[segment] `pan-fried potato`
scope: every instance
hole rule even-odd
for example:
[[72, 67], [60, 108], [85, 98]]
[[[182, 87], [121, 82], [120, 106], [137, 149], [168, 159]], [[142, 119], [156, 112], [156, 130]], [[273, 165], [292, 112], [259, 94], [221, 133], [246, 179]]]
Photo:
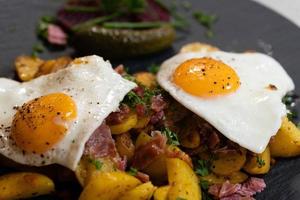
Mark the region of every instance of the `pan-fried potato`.
[[175, 200], [179, 198], [184, 198], [182, 199], [190, 200], [201, 199], [201, 190], [199, 186], [198, 179], [196, 175], [190, 166], [185, 162], [180, 159], [176, 158], [167, 158], [166, 160], [168, 175], [168, 179], [170, 187], [168, 194], [168, 199], [171, 200]]
[[284, 118], [281, 127], [273, 139], [271, 140], [269, 145], [272, 158], [273, 157], [291, 157], [300, 155], [300, 130], [290, 121], [286, 118]]
[[145, 116], [143, 117], [138, 117], [138, 119], [136, 125], [133, 127], [136, 129], [142, 128], [146, 127], [150, 120], [150, 117], [149, 116]]
[[137, 82], [146, 87], [151, 88], [155, 87], [157, 83], [156, 82], [155, 74], [154, 76], [152, 73], [146, 72], [137, 72], [139, 73], [135, 73], [134, 76], [135, 77]]
[[150, 141], [152, 137], [145, 133], [146, 132], [141, 132], [138, 137], [135, 144], [136, 148], [138, 148], [143, 145]]
[[200, 144], [200, 136], [198, 132], [194, 130], [192, 132], [184, 137], [180, 140], [180, 144], [184, 147], [189, 148], [197, 148]]
[[119, 199], [120, 200], [148, 200], [152, 197], [154, 190], [155, 192], [156, 186], [155, 188], [151, 182], [147, 182], [147, 183], [142, 184], [124, 193]]
[[153, 197], [154, 197], [154, 200], [167, 200], [168, 190], [169, 192], [170, 186], [163, 186], [159, 187], [159, 188], [155, 190]]
[[248, 156], [247, 161], [243, 168], [244, 170], [250, 174], [265, 174], [269, 172], [270, 168], [270, 162], [271, 160], [269, 147], [267, 147], [263, 153], [255, 155], [250, 155]]
[[180, 53], [195, 52], [209, 52], [218, 51], [220, 50], [216, 47], [205, 43], [196, 42], [192, 42], [194, 43], [189, 43], [181, 47], [180, 52]]
[[154, 181], [154, 183], [161, 183], [167, 180], [167, 176], [166, 159], [166, 155], [164, 154], [160, 154], [162, 155], [157, 156], [157, 158], [150, 164], [144, 169], [143, 168], [143, 172], [144, 172], [150, 176]]
[[43, 75], [44, 75], [55, 72], [60, 69], [62, 69], [66, 67], [72, 60], [71, 58], [67, 56], [63, 56], [53, 60], [48, 60], [46, 61], [39, 67], [38, 72], [36, 75], [36, 77]]
[[121, 124], [111, 125], [110, 127], [112, 134], [119, 134], [124, 133], [135, 127], [135, 126], [137, 123], [137, 114], [133, 112], [131, 112], [125, 120], [120, 123]]
[[101, 171], [102, 172], [110, 172], [114, 171], [114, 166], [113, 162], [109, 159], [104, 159], [104, 158], [98, 161], [101, 166], [101, 168], [97, 170], [97, 166], [92, 162], [90, 158], [83, 156], [80, 161], [75, 171], [75, 174], [77, 179], [82, 186], [87, 185], [94, 173]]
[[38, 72], [39, 68], [44, 62], [44, 61], [38, 58], [30, 56], [18, 56], [15, 61], [15, 65], [16, 71], [18, 76], [21, 81], [28, 81], [34, 78]]
[[223, 176], [217, 175], [213, 173], [210, 173], [209, 175], [201, 177], [201, 180], [205, 180], [206, 181], [210, 184], [221, 184], [227, 181], [227, 180], [231, 183], [235, 184], [237, 183], [241, 183], [245, 181], [248, 177], [247, 174], [243, 173], [244, 172], [236, 171], [238, 172], [233, 172], [231, 175], [227, 176]]
[[116, 146], [117, 149], [121, 157], [127, 156], [125, 157], [130, 161], [134, 154], [135, 148], [135, 146], [134, 146], [131, 138], [129, 133], [122, 133], [124, 134], [117, 135], [115, 140]]
[[48, 194], [54, 191], [54, 184], [52, 180], [45, 176], [41, 174], [25, 172], [23, 173], [13, 173], [1, 176], [0, 179], [0, 199], [6, 200], [10, 200], [28, 198], [41, 195]]
[[114, 172], [101, 172], [95, 173], [83, 190], [79, 198], [79, 200], [97, 200], [101, 199], [110, 200], [115, 200], [120, 198], [125, 192], [130, 190], [141, 184], [141, 182], [136, 178], [124, 172], [118, 171]]
[[244, 165], [246, 161], [246, 150], [244, 149], [242, 149], [239, 151], [228, 153], [220, 153], [216, 155], [217, 158], [212, 161], [212, 165], [211, 169], [215, 174], [222, 175], [229, 175], [240, 170]]

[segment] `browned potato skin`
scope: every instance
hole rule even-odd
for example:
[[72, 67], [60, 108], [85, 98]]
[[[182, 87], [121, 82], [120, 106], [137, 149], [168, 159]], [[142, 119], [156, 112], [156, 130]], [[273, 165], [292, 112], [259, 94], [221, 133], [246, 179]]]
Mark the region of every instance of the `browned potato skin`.
[[123, 134], [117, 135], [115, 141], [116, 143], [116, 147], [121, 157], [127, 156], [125, 157], [130, 161], [134, 155], [135, 147], [129, 133], [125, 133]]
[[19, 173], [13, 173], [0, 176], [0, 199], [7, 200], [21, 199], [28, 198], [41, 195], [48, 194], [54, 191], [54, 184], [52, 180], [45, 176], [37, 173], [21, 172]]
[[285, 117], [282, 122], [281, 128], [279, 130], [273, 139], [272, 138], [269, 144], [271, 155], [273, 157], [292, 157], [300, 155], [300, 131], [296, 126]]
[[222, 175], [229, 175], [240, 170], [244, 165], [246, 161], [246, 150], [241, 148], [240, 152], [238, 151], [230, 153], [221, 153], [217, 154], [217, 159], [213, 160], [211, 169], [215, 174]]
[[39, 68], [44, 62], [44, 61], [36, 57], [28, 56], [20, 56], [15, 59], [15, 65], [16, 71], [18, 76], [21, 81], [28, 81], [34, 78], [38, 72]]
[[139, 73], [135, 73], [134, 76], [135, 77], [137, 82], [146, 87], [151, 88], [155, 87], [157, 85], [155, 75], [151, 74], [153, 73], [147, 72], [137, 72]]
[[191, 130], [191, 132], [180, 140], [180, 144], [184, 147], [194, 149], [192, 148], [197, 148], [200, 144], [200, 137], [199, 133], [195, 130]]
[[[252, 174], [265, 174], [269, 172], [270, 168], [270, 163], [271, 159], [269, 147], [267, 147], [264, 151], [263, 153], [255, 155], [248, 155], [246, 164], [245, 164], [243, 168], [247, 173]], [[261, 165], [258, 163], [258, 159], [259, 159], [263, 160], [264, 164], [265, 165]]]
[[49, 74], [57, 71], [66, 67], [72, 60], [71, 58], [67, 56], [63, 56], [53, 60], [48, 60], [43, 63], [39, 68], [38, 73], [37, 72], [36, 77], [43, 75]]

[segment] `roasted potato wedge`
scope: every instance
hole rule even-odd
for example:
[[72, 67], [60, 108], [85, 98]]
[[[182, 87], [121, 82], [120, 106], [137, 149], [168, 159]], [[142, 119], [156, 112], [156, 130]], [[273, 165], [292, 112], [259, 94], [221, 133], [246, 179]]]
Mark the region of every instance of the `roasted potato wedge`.
[[212, 165], [211, 169], [215, 174], [222, 175], [227, 176], [225, 175], [230, 175], [234, 172], [236, 172], [240, 170], [244, 165], [246, 161], [246, 150], [244, 149], [242, 149], [239, 151], [228, 153], [220, 153], [216, 155], [217, 158], [212, 161]]
[[41, 174], [35, 173], [24, 172], [22, 173], [13, 173], [1, 176], [0, 179], [0, 199], [7, 200], [21, 199], [30, 198], [36, 196], [48, 194], [54, 191], [55, 190], [53, 181], [47, 177]]
[[38, 72], [36, 75], [36, 77], [43, 75], [49, 74], [57, 71], [57, 70], [65, 68], [72, 60], [71, 58], [67, 56], [63, 56], [53, 60], [48, 60], [46, 61], [39, 67]]
[[137, 148], [145, 144], [150, 141], [152, 137], [147, 134], [143, 132], [141, 132], [138, 137], [135, 144], [136, 148]]
[[291, 157], [300, 155], [300, 131], [295, 125], [295, 124], [290, 121], [285, 117], [282, 122], [282, 123], [281, 127], [273, 139], [271, 140], [269, 145], [272, 158], [273, 157]]
[[39, 67], [44, 63], [44, 61], [36, 57], [28, 56], [18, 56], [15, 61], [15, 65], [16, 71], [18, 76], [21, 81], [28, 81], [34, 78], [38, 72], [39, 71]]
[[227, 176], [223, 176], [217, 175], [213, 173], [210, 173], [209, 175], [201, 177], [201, 180], [207, 181], [210, 184], [221, 184], [227, 181], [227, 180], [231, 183], [235, 184], [236, 183], [241, 183], [245, 181], [248, 177], [247, 174], [243, 173], [244, 172], [236, 171], [238, 172], [233, 172], [231, 175]]
[[142, 184], [124, 193], [119, 199], [120, 200], [148, 200], [152, 197], [153, 193], [154, 192], [156, 188], [151, 182], [147, 182], [147, 183]]
[[124, 134], [117, 135], [115, 140], [116, 146], [117, 149], [121, 157], [127, 156], [125, 157], [130, 161], [134, 154], [135, 148], [134, 144], [133, 143], [129, 133], [122, 133]]
[[136, 125], [133, 127], [136, 129], [138, 129], [146, 127], [150, 120], [150, 117], [149, 116], [145, 116], [143, 117], [138, 117], [138, 119]]
[[179, 198], [184, 198], [182, 199], [190, 200], [201, 199], [201, 190], [199, 186], [198, 179], [196, 175], [190, 166], [185, 162], [180, 159], [176, 158], [167, 158], [166, 161], [168, 175], [168, 179], [170, 187], [169, 191], [168, 192], [168, 199], [171, 200], [175, 200]]
[[265, 174], [269, 172], [270, 168], [270, 163], [271, 159], [269, 147], [267, 147], [263, 153], [255, 155], [248, 155], [247, 160], [243, 168], [247, 173], [252, 174]]
[[77, 179], [82, 186], [85, 186], [90, 180], [94, 174], [100, 171], [103, 172], [110, 172], [114, 171], [114, 166], [113, 162], [109, 159], [103, 159], [97, 161], [101, 164], [101, 168], [97, 170], [97, 166], [91, 160], [91, 159], [85, 156], [83, 156], [80, 161], [75, 171], [75, 174]]
[[131, 112], [125, 120], [119, 124], [113, 125], [110, 126], [110, 127], [112, 134], [119, 134], [124, 133], [135, 127], [135, 126], [137, 123], [137, 114], [133, 112]]
[[154, 200], [167, 200], [168, 190], [169, 192], [170, 186], [163, 186], [159, 187], [159, 188], [155, 190], [153, 197], [154, 197]]
[[97, 200], [101, 199], [106, 200], [116, 200], [120, 198], [125, 192], [130, 190], [141, 184], [141, 182], [136, 178], [124, 172], [118, 171], [114, 172], [99, 172], [94, 174], [91, 179], [85, 187], [82, 192], [79, 198], [79, 200]]
[[137, 72], [139, 73], [135, 73], [134, 76], [135, 77], [137, 82], [146, 87], [151, 88], [155, 87], [157, 85], [155, 75], [149, 72]]
[[197, 148], [200, 144], [200, 136], [198, 132], [194, 130], [193, 131], [181, 139], [180, 142], [181, 145], [186, 148], [192, 148], [190, 149]]

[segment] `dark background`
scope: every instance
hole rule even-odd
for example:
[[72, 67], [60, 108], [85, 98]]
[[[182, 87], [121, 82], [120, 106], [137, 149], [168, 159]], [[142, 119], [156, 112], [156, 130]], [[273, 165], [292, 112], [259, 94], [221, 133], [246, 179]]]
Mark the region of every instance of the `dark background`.
[[[186, 31], [178, 32], [178, 37], [172, 48], [154, 55], [135, 59], [127, 60], [112, 61], [114, 65], [125, 63], [128, 68], [132, 71], [140, 70], [154, 63], [158, 64], [178, 51], [181, 46], [186, 43], [196, 41], [206, 42], [219, 47], [223, 50], [230, 51], [242, 52], [246, 50], [254, 50], [272, 55], [276, 59], [283, 65], [295, 82], [296, 88], [296, 92], [300, 95], [300, 29], [290, 22], [273, 12], [249, 0], [189, 0], [192, 4], [191, 10], [187, 10], [183, 8], [179, 9], [189, 20], [189, 26]], [[0, 0], [0, 77], [14, 77], [13, 61], [16, 56], [23, 54], [30, 54], [32, 50], [33, 45], [38, 43], [35, 32], [35, 28], [38, 20], [41, 16], [54, 14], [57, 9], [64, 2], [59, 0]], [[257, 196], [257, 199], [296, 200], [300, 199], [300, 157], [286, 160], [279, 160], [265, 178], [267, 187], [265, 191]], [[215, 33], [214, 37], [210, 39], [205, 36], [205, 29], [198, 24], [191, 16], [192, 11], [202, 10], [211, 13], [216, 13], [219, 19], [213, 28]], [[69, 48], [64, 51], [47, 51], [40, 55], [44, 58], [52, 58], [74, 52]]]

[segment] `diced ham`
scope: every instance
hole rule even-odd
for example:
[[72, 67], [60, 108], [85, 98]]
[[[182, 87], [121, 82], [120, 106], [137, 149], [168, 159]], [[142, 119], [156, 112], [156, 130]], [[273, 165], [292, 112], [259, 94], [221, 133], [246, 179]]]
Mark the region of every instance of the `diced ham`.
[[132, 167], [136, 168], [139, 170], [145, 169], [148, 165], [152, 163], [155, 159], [158, 156], [165, 153], [167, 138], [161, 134], [155, 134], [150, 141], [143, 145], [139, 147], [135, 150], [135, 153], [132, 160]]
[[59, 26], [52, 24], [51, 23], [48, 27], [47, 32], [48, 33], [47, 38], [49, 43], [57, 45], [66, 45], [67, 43], [67, 35]]
[[162, 96], [163, 95], [156, 95], [158, 96], [153, 96], [151, 100], [151, 109], [156, 112], [159, 112], [166, 108], [167, 105]]
[[137, 104], [135, 108], [138, 116], [141, 117], [145, 116], [146, 112], [146, 108], [144, 104]]
[[118, 155], [113, 138], [112, 139], [111, 132], [109, 126], [104, 123], [106, 122], [104, 122], [97, 128], [87, 142], [86, 142], [84, 151], [84, 155], [88, 155], [91, 156], [96, 159], [97, 158], [111, 157], [112, 158], [118, 156]]
[[134, 176], [137, 178], [142, 182], [144, 183], [149, 182], [150, 178], [149, 179], [149, 175], [146, 174], [141, 172], [136, 172], [138, 173]]
[[163, 110], [159, 112], [158, 112], [151, 116], [150, 121], [151, 124], [156, 124], [162, 120], [164, 119], [164, 111]]
[[144, 95], [144, 89], [141, 87], [139, 86], [133, 89], [133, 90], [138, 96], [143, 97]]
[[232, 184], [228, 181], [222, 184], [217, 184], [210, 186], [208, 192], [215, 197], [220, 199], [221, 200], [250, 200], [254, 199], [253, 196], [254, 195], [259, 192], [263, 191], [266, 186], [266, 185], [263, 179], [259, 178], [251, 177], [245, 183], [239, 184]]
[[119, 107], [119, 111], [111, 113], [106, 119], [106, 122], [111, 125], [119, 124], [120, 123], [125, 119], [126, 119], [126, 118], [130, 111], [130, 109], [127, 105], [123, 104]]

